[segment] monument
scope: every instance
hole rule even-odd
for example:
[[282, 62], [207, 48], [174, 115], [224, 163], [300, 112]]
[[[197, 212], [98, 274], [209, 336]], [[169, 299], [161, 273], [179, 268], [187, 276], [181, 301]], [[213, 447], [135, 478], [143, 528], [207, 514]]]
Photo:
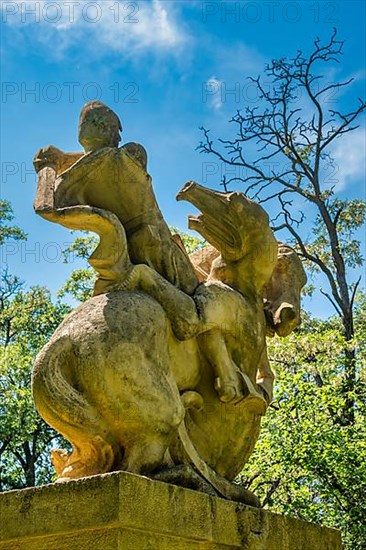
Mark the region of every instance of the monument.
[[[189, 227], [202, 235], [208, 245], [188, 256], [179, 235], [172, 235], [158, 206], [147, 169], [147, 153], [138, 143], [128, 143], [119, 148], [122, 125], [117, 115], [103, 103], [91, 102], [82, 109], [78, 134], [85, 153], [66, 153], [50, 145], [37, 153], [34, 164], [39, 176], [35, 210], [43, 218], [71, 229], [84, 229], [98, 233], [100, 242], [88, 261], [98, 273], [92, 297], [68, 315], [35, 360], [32, 383], [35, 405], [42, 418], [69, 441], [72, 450], [53, 450], [53, 462], [58, 478], [54, 489], [61, 498], [67, 498], [68, 491], [92, 487], [99, 493], [118, 492], [120, 498], [132, 483], [174, 484], [176, 495], [181, 495], [179, 486], [198, 491], [192, 501], [192, 506], [205, 507], [208, 499], [219, 497], [256, 507], [261, 504], [254, 494], [233, 482], [252, 452], [259, 435], [261, 419], [272, 399], [274, 377], [267, 358], [266, 336], [287, 335], [300, 324], [300, 291], [307, 280], [301, 263], [294, 250], [274, 239], [265, 210], [239, 192], [225, 193], [214, 191], [191, 181], [184, 185], [176, 199], [190, 201], [202, 214], [189, 217]], [[296, 530], [288, 538], [293, 546], [284, 546], [281, 537], [270, 546], [267, 527], [260, 527], [261, 543], [235, 536], [231, 543], [212, 534], [201, 540], [213, 542], [204, 548], [305, 548], [295, 546]], [[338, 548], [338, 535], [327, 536], [328, 529], [306, 539], [308, 550]], [[171, 548], [171, 542], [146, 543], [140, 543], [102, 543], [101, 548]], [[200, 535], [191, 534], [178, 548], [201, 548]], [[238, 532], [237, 505], [227, 503], [234, 531]], [[251, 522], [263, 523], [263, 512], [253, 510]], [[81, 532], [71, 547], [83, 547]], [[159, 488], [163, 509], [168, 494]], [[224, 521], [225, 511], [211, 521]], [[47, 536], [59, 531], [55, 525]], [[40, 493], [32, 493], [36, 502]]]

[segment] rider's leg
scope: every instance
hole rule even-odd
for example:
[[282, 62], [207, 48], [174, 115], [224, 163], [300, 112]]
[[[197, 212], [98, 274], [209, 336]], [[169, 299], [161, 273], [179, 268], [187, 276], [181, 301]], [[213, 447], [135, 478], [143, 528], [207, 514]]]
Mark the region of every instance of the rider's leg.
[[155, 270], [144, 264], [138, 264], [132, 268], [130, 274], [125, 282], [120, 287], [124, 289], [141, 289], [154, 298], [164, 309], [172, 325], [173, 330], [177, 338], [181, 340], [189, 339], [197, 335], [202, 329], [202, 324], [200, 320], [194, 300], [184, 292], [178, 289], [159, 274]]

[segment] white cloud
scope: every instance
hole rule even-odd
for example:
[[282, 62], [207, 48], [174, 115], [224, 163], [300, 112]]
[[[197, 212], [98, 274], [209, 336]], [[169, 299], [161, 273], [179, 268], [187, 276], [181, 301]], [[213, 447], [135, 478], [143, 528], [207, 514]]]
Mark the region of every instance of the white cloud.
[[1, 3], [2, 22], [35, 31], [32, 38], [50, 47], [50, 53], [58, 54], [72, 46], [82, 43], [102, 53], [117, 52], [129, 57], [144, 51], [161, 50], [175, 54], [189, 39], [182, 26], [176, 9], [173, 3], [163, 3], [159, 0], [152, 0], [151, 2], [104, 0], [91, 1], [87, 0], [57, 0], [30, 0], [21, 2], [8, 0]]
[[211, 76], [203, 85], [203, 100], [208, 101], [210, 106], [216, 111], [221, 109], [223, 105], [222, 94], [222, 88], [223, 82], [215, 77], [217, 76]]
[[360, 178], [365, 178], [366, 170], [366, 134], [364, 128], [359, 128], [351, 132], [340, 137], [335, 143], [332, 153], [335, 163], [336, 171], [333, 177], [335, 182], [335, 189], [338, 191], [343, 190], [351, 182]]

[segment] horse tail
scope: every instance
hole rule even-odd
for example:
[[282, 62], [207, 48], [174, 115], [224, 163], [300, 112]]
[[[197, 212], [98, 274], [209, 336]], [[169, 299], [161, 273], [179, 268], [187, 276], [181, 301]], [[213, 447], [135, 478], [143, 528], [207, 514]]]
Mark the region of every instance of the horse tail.
[[71, 444], [73, 448], [72, 452], [61, 450], [53, 450], [52, 455], [52, 460], [59, 479], [72, 479], [109, 471], [113, 468], [113, 464], [120, 459], [119, 455], [120, 451], [103, 418], [78, 389], [70, 373], [77, 371], [74, 367], [77, 362], [74, 343], [70, 337], [66, 336], [55, 340], [51, 340], [41, 351], [36, 358], [32, 375], [32, 394], [37, 409], [41, 417], [53, 428], [66, 438]]

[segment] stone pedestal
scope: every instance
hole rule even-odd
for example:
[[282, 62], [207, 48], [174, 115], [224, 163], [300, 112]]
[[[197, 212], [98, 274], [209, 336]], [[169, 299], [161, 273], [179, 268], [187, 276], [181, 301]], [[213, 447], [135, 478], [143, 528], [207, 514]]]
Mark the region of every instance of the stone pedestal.
[[208, 496], [204, 494], [127, 473], [119, 472], [84, 479], [67, 483], [50, 485], [0, 494], [0, 550], [6, 550], [199, 550], [232, 550], [236, 549], [255, 550], [342, 550], [340, 535], [337, 531]]

